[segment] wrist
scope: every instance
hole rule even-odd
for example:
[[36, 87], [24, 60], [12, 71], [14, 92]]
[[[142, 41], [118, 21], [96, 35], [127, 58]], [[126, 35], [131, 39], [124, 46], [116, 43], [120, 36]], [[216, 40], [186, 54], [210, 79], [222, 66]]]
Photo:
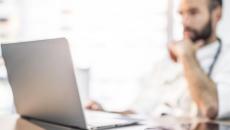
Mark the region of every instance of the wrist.
[[179, 61], [182, 65], [183, 64], [190, 63], [196, 61], [197, 61], [196, 55], [194, 54], [185, 53], [181, 55], [180, 54]]

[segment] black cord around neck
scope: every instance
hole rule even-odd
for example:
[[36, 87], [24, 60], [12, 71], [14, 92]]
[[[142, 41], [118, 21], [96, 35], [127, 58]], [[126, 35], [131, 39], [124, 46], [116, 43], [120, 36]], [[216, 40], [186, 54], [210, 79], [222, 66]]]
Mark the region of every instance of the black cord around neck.
[[220, 54], [222, 50], [222, 40], [219, 38], [217, 38], [219, 45], [217, 51], [215, 55], [212, 63], [209, 68], [208, 74], [209, 78], [212, 74], [214, 66], [215, 66]]

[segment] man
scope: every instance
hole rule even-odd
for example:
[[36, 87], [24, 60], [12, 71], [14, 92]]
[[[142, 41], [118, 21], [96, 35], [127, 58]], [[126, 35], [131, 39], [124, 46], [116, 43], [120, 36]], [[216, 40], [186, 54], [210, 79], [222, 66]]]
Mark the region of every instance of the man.
[[[157, 66], [152, 77], [151, 82], [137, 100], [136, 104], [130, 110], [120, 113], [127, 114], [143, 111], [150, 113], [156, 116], [172, 115], [177, 116], [202, 116], [210, 119], [230, 117], [230, 103], [228, 103], [227, 99], [230, 92], [230, 81], [227, 79], [230, 78], [230, 67], [225, 65], [230, 65], [230, 61], [228, 64], [228, 57], [230, 57], [227, 53], [225, 46], [223, 46], [222, 41], [218, 38], [216, 33], [218, 24], [222, 15], [222, 0], [181, 0], [179, 10], [179, 12], [182, 18], [182, 22], [184, 29], [183, 36], [185, 37], [180, 41], [175, 41], [168, 44], [168, 49], [171, 60], [165, 60]], [[99, 110], [104, 110], [97, 102], [92, 101], [87, 107], [88, 109]]]

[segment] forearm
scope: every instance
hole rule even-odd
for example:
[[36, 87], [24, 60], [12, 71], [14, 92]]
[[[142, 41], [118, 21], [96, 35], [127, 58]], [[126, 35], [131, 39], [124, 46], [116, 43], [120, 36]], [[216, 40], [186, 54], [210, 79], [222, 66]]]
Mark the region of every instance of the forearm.
[[130, 109], [131, 110], [119, 111], [106, 111], [106, 112], [119, 114], [124, 115], [129, 115], [136, 114], [136, 112], [134, 112], [134, 111]]
[[181, 61], [182, 64], [184, 69], [184, 74], [187, 81], [189, 90], [191, 95], [193, 99], [197, 104], [199, 109], [203, 116], [205, 116], [209, 118], [215, 118], [217, 114], [218, 110], [218, 105], [217, 92], [215, 83], [211, 80], [203, 70], [200, 65], [195, 56], [184, 56]]

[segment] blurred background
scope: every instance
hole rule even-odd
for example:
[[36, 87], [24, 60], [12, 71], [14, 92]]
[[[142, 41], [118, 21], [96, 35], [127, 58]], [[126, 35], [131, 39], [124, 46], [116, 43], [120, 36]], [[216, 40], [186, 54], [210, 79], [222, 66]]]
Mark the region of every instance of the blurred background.
[[[177, 13], [179, 0], [162, 0], [158, 1], [154, 0], [0, 0], [0, 43], [8, 43], [60, 37], [66, 37], [70, 44], [78, 83], [84, 103], [90, 99], [94, 99], [102, 103], [106, 109], [122, 110], [128, 108], [136, 98], [143, 84], [143, 77], [150, 73], [155, 63], [167, 55], [167, 51], [166, 46], [167, 42], [173, 39], [178, 41], [182, 36], [182, 28], [179, 15]], [[14, 112], [13, 101], [11, 90], [7, 81], [7, 75], [2, 58], [0, 58], [0, 114], [2, 114]], [[228, 11], [230, 13], [230, 0], [224, 0], [224, 15], [218, 31], [223, 41], [230, 44], [230, 37], [228, 36], [230, 32], [230, 17], [226, 17]]]

